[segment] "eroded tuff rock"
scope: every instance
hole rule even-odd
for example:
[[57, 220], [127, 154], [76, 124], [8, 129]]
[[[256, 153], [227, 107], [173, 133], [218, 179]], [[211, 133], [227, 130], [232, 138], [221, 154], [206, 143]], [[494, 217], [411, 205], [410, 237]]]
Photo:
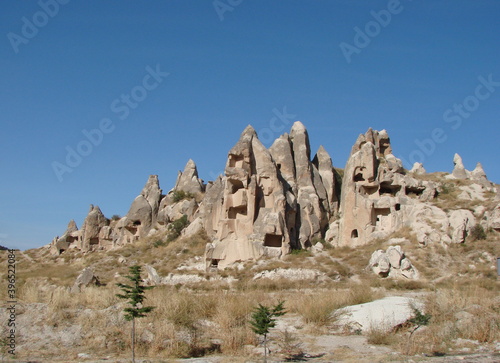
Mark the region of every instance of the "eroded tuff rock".
[[399, 245], [395, 246], [390, 246], [386, 251], [380, 250], [375, 251], [372, 255], [369, 262], [369, 267], [376, 275], [383, 277], [390, 277], [397, 278], [401, 277], [409, 279], [418, 279], [419, 274], [416, 268], [412, 265], [411, 261], [407, 258]]
[[[185, 216], [190, 223], [180, 236], [189, 237], [205, 231], [211, 241], [206, 247], [205, 258], [206, 267], [223, 268], [235, 262], [268, 256], [279, 258], [294, 249], [310, 248], [316, 253], [321, 253], [322, 241], [338, 246], [357, 247], [388, 236], [403, 227], [409, 227], [420, 244], [443, 243], [463, 243], [476, 223], [500, 232], [500, 208], [478, 206], [474, 213], [464, 209], [443, 211], [434, 200], [447, 181], [440, 182], [437, 177], [427, 178], [423, 164], [416, 163], [410, 171], [406, 173], [401, 161], [393, 155], [388, 132], [369, 129], [357, 138], [343, 172], [342, 183], [327, 151], [321, 146], [312, 160], [308, 131], [301, 122], [295, 122], [290, 131], [277, 138], [270, 148], [266, 149], [251, 126], [246, 128], [233, 148], [229, 151], [224, 174], [205, 185], [198, 175], [196, 164], [191, 159], [179, 174], [174, 187], [168, 194], [163, 195], [156, 175], [149, 176], [145, 186], [132, 203], [127, 214], [120, 219], [108, 220], [97, 206], [92, 206], [80, 230], [72, 220], [63, 235], [54, 239], [50, 247], [52, 253], [59, 254], [73, 247], [85, 252], [101, 249], [106, 250], [134, 242], [152, 235], [165, 236], [171, 224]], [[466, 178], [466, 182], [460, 182], [458, 200], [484, 201], [493, 192], [500, 193], [488, 179], [480, 163], [472, 172], [466, 170], [459, 155], [454, 155], [454, 171], [447, 176], [437, 175], [447, 179]], [[378, 273], [385, 274], [393, 270], [407, 277], [413, 273], [408, 261], [397, 256], [398, 249], [392, 249], [374, 256]]]
[[214, 238], [213, 246], [207, 248], [206, 260], [208, 264], [217, 265], [223, 265], [237, 261], [260, 257], [266, 253], [280, 255], [288, 252], [290, 245], [290, 237], [285, 221], [286, 200], [283, 185], [278, 176], [278, 169], [269, 152], [258, 139], [254, 129], [250, 126], [245, 129], [236, 145], [230, 150], [225, 170], [225, 176], [221, 179], [220, 190], [215, 196], [211, 210], [215, 213], [211, 222], [211, 229], [207, 229], [207, 233]]
[[185, 192], [194, 194], [201, 193], [205, 190], [205, 187], [202, 180], [198, 176], [197, 166], [191, 158], [187, 163], [185, 167], [183, 172], [179, 172], [177, 180], [175, 185], [174, 190], [181, 190]]
[[295, 122], [289, 134], [285, 134], [278, 138], [268, 150], [263, 146], [253, 128], [249, 126], [245, 129], [236, 145], [230, 150], [224, 176], [216, 181], [207, 191], [206, 195], [200, 206], [200, 215], [205, 216], [205, 229], [214, 242], [206, 248], [207, 267], [214, 266], [223, 267], [233, 262], [258, 258], [264, 255], [280, 257], [294, 248], [308, 248], [312, 246], [314, 239], [323, 239], [330, 217], [337, 212], [338, 202], [335, 174], [330, 157], [324, 148], [320, 148], [311, 162], [309, 136], [302, 122]]
[[113, 231], [108, 234], [111, 239], [110, 243], [112, 246], [117, 245], [123, 245], [137, 240], [148, 235], [150, 231], [156, 224], [162, 193], [157, 175], [150, 175], [144, 187], [139, 195], [134, 200], [126, 216], [120, 219], [116, 225]]
[[453, 158], [454, 168], [452, 174], [455, 178], [460, 179], [466, 179], [470, 177], [470, 171], [466, 170], [464, 166], [463, 161], [460, 155], [456, 153]]
[[341, 216], [336, 244], [342, 246], [355, 246], [367, 244], [372, 239], [385, 237], [406, 224], [413, 205], [417, 203], [433, 199], [437, 191], [434, 183], [416, 179], [409, 175], [405, 175], [401, 161], [393, 155], [389, 137], [385, 129], [379, 132], [369, 129], [366, 133], [359, 136], [352, 150], [344, 171], [340, 204], [340, 210]]
[[101, 211], [99, 207], [91, 205], [90, 210], [84, 222], [81, 230], [82, 240], [82, 250], [88, 251], [94, 248], [99, 245], [99, 233], [102, 227], [109, 225], [109, 221], [104, 215]]
[[418, 175], [422, 175], [426, 173], [426, 171], [422, 163], [416, 162], [415, 162], [410, 172], [411, 173]]
[[61, 237], [56, 237], [53, 241], [51, 245], [51, 253], [56, 255], [60, 254], [66, 250], [71, 247], [75, 247], [79, 245], [81, 249], [81, 233], [79, 232], [75, 221], [71, 220], [68, 224], [67, 229]]
[[79, 292], [84, 288], [90, 285], [94, 285], [99, 286], [100, 284], [98, 277], [95, 275], [93, 269], [89, 267], [86, 267], [77, 278], [74, 284], [71, 289], [71, 292], [76, 293], [74, 292]]

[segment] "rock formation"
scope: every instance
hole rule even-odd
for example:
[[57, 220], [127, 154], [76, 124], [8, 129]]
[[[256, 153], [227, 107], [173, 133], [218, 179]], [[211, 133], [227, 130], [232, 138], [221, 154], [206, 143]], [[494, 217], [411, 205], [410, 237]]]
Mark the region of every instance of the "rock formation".
[[74, 292], [79, 292], [84, 288], [90, 285], [94, 285], [99, 286], [100, 284], [98, 277], [94, 274], [94, 272], [91, 268], [87, 267], [81, 273], [77, 278], [72, 288], [71, 287], [71, 292], [76, 293]]
[[64, 233], [60, 238], [56, 237], [51, 245], [51, 250], [52, 254], [60, 254], [65, 251], [71, 246], [75, 247], [79, 245], [81, 249], [81, 235], [79, 232], [75, 221], [71, 220], [68, 224], [66, 231]]
[[401, 277], [409, 279], [418, 279], [419, 275], [417, 269], [412, 265], [411, 261], [407, 258], [399, 245], [397, 246], [390, 246], [386, 251], [380, 250], [373, 252], [369, 262], [369, 267], [376, 275], [383, 277], [394, 277], [396, 278]]
[[462, 159], [460, 155], [456, 153], [453, 158], [454, 168], [452, 174], [455, 178], [460, 179], [466, 179], [470, 176], [470, 172], [465, 169]]
[[202, 180], [198, 177], [198, 173], [196, 165], [193, 160], [190, 159], [186, 165], [183, 172], [179, 172], [177, 180], [175, 185], [174, 190], [181, 190], [187, 193], [195, 194], [204, 192], [205, 187]]
[[393, 155], [388, 134], [385, 130], [380, 132], [369, 129], [366, 133], [359, 136], [352, 150], [344, 171], [340, 204], [340, 210], [341, 218], [339, 228], [339, 233], [336, 244], [342, 246], [355, 246], [367, 244], [371, 239], [384, 237], [405, 225], [409, 220], [405, 217], [411, 212], [411, 206], [420, 201], [430, 200], [435, 196], [436, 190], [435, 185], [431, 182], [419, 180], [405, 174], [401, 161]]
[[[352, 148], [344, 170], [336, 170], [327, 151], [321, 145], [312, 160], [308, 133], [302, 122], [296, 121], [289, 132], [277, 138], [270, 148], [265, 148], [254, 129], [249, 125], [229, 152], [223, 175], [205, 185], [198, 175], [196, 164], [191, 159], [179, 174], [174, 188], [164, 196], [157, 175], [150, 175], [141, 192], [132, 203], [127, 214], [119, 219], [108, 220], [97, 206], [92, 205], [80, 231], [72, 220], [61, 238], [56, 237], [50, 245], [52, 254], [59, 254], [73, 248], [86, 252], [111, 249], [155, 235], [164, 236], [175, 221], [184, 218], [190, 223], [180, 236], [189, 237], [204, 231], [210, 239], [204, 257], [207, 268], [223, 268], [236, 262], [268, 256], [279, 258], [294, 249], [309, 249], [318, 254], [326, 245], [357, 247], [388, 236], [403, 227], [409, 227], [420, 244], [443, 243], [463, 243], [476, 223], [500, 232], [500, 208], [483, 207], [476, 215], [466, 209], [442, 210], [434, 202], [438, 193], [443, 191], [446, 181], [440, 182], [436, 177], [426, 178], [426, 172], [422, 164], [416, 163], [408, 173], [404, 168], [401, 161], [393, 155], [388, 132], [369, 129], [358, 137]], [[467, 180], [460, 182], [458, 199], [483, 200], [488, 192], [497, 192], [479, 163], [472, 172], [466, 171], [460, 156], [455, 154], [453, 173], [442, 178]], [[376, 255], [372, 267], [380, 274], [390, 273], [391, 269], [410, 279], [413, 273], [400, 250], [394, 248]], [[400, 253], [401, 260], [395, 263], [396, 252]]]
[[101, 211], [99, 207], [91, 205], [90, 210], [83, 224], [81, 231], [82, 243], [81, 250], [88, 251], [92, 249], [100, 243], [99, 236], [100, 230], [104, 227], [109, 225], [109, 221], [104, 215]]
[[415, 162], [411, 170], [410, 169], [410, 173], [416, 174], [417, 175], [421, 175], [426, 174], [426, 172], [425, 168], [424, 168], [422, 163], [416, 162]]

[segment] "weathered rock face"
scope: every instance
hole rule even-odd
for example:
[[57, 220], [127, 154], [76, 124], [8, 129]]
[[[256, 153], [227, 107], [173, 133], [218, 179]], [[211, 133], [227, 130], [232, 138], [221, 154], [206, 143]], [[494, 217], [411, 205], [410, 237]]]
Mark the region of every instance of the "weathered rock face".
[[159, 184], [158, 175], [150, 175], [146, 184], [139, 195], [134, 200], [126, 216], [120, 219], [113, 230], [107, 233], [113, 241], [111, 245], [123, 245], [137, 240], [146, 236], [154, 226], [156, 222], [162, 194]]
[[336, 181], [335, 170], [332, 163], [330, 156], [324, 148], [323, 146], [320, 146], [313, 160], [313, 165], [317, 168], [326, 192], [326, 199], [327, 203], [326, 205], [329, 215], [333, 215], [338, 209], [339, 200], [338, 191], [338, 187]]
[[53, 241], [51, 245], [51, 253], [55, 255], [60, 254], [65, 251], [69, 248], [79, 246], [81, 249], [82, 241], [81, 234], [77, 227], [75, 220], [71, 220], [68, 224], [67, 229], [61, 237], [56, 237]]
[[490, 228], [498, 232], [500, 232], [500, 205], [499, 203], [494, 210], [485, 213], [486, 221], [486, 228], [488, 229]]
[[[63, 235], [54, 239], [50, 247], [52, 253], [59, 254], [70, 248], [76, 248], [86, 252], [101, 249], [106, 250], [134, 242], [157, 233], [162, 236], [168, 232], [170, 224], [186, 216], [190, 225], [180, 234], [186, 237], [193, 236], [204, 230], [212, 242], [206, 246], [205, 260], [207, 267], [222, 268], [238, 261], [257, 259], [263, 256], [280, 257], [294, 249], [309, 248], [315, 253], [321, 253], [322, 240], [337, 246], [358, 247], [378, 238], [385, 238], [402, 227], [410, 227], [420, 244], [441, 243], [463, 243], [475, 223], [500, 231], [500, 208], [482, 207], [473, 213], [464, 209], [446, 212], [436, 206], [434, 199], [444, 184], [434, 178], [427, 178], [422, 164], [416, 163], [407, 174], [400, 160], [393, 155], [389, 136], [385, 130], [377, 131], [370, 129], [356, 140], [343, 173], [342, 183], [327, 151], [321, 146], [312, 160], [308, 133], [302, 122], [294, 122], [290, 132], [282, 135], [266, 150], [252, 126], [248, 126], [228, 154], [224, 175], [205, 185], [199, 177], [195, 163], [190, 159], [178, 177], [174, 187], [167, 195], [162, 195], [157, 175], [151, 175], [123, 218], [108, 220], [97, 206], [93, 205], [80, 230], [72, 220]], [[489, 193], [496, 191], [479, 163], [472, 172], [465, 170], [461, 157], [455, 154], [453, 173], [443, 177], [451, 180], [461, 178], [459, 199], [485, 201]], [[373, 268], [381, 275], [395, 272], [411, 279], [413, 269], [400, 249], [394, 248], [373, 256]]]
[[254, 129], [249, 126], [242, 134], [237, 144], [230, 150], [223, 178], [219, 179], [209, 188], [200, 208], [200, 215], [205, 216], [204, 226], [208, 234], [215, 240], [206, 250], [207, 267], [211, 265], [221, 267], [236, 261], [254, 259], [265, 255], [278, 257], [289, 252], [293, 248], [311, 248], [314, 238], [323, 239], [330, 217], [337, 212], [338, 202], [335, 174], [330, 157], [324, 148], [320, 148], [313, 163], [310, 158], [310, 149], [308, 133], [302, 123], [296, 122], [293, 126], [289, 135], [285, 134], [278, 138], [268, 150], [260, 142]]
[[99, 286], [100, 284], [98, 277], [94, 274], [94, 271], [90, 268], [85, 268], [82, 272], [77, 278], [72, 288], [71, 287], [71, 292], [79, 292], [84, 288], [90, 285], [95, 285]]
[[380, 132], [369, 129], [365, 134], [359, 136], [352, 150], [344, 172], [340, 205], [341, 218], [338, 237], [336, 243], [341, 246], [356, 246], [365, 244], [376, 237], [384, 237], [405, 225], [408, 206], [414, 204], [418, 201], [425, 201], [434, 198], [436, 191], [434, 183], [418, 180], [405, 174], [401, 161], [391, 154], [390, 140], [385, 130]]
[[225, 170], [225, 176], [221, 181], [222, 193], [217, 193], [216, 198], [223, 199], [213, 201], [212, 210], [217, 214], [212, 221], [212, 230], [207, 230], [208, 234], [215, 237], [213, 248], [209, 249], [206, 258], [210, 264], [227, 264], [237, 261], [260, 257], [266, 252], [271, 252], [279, 255], [284, 252], [288, 252], [290, 240], [285, 221], [285, 209], [286, 201], [283, 186], [278, 177], [278, 171], [269, 152], [258, 139], [254, 129], [250, 126], [245, 129], [236, 145], [230, 150]]
[[186, 165], [183, 172], [179, 172], [177, 180], [175, 185], [174, 190], [180, 190], [189, 193], [195, 194], [204, 192], [205, 188], [202, 180], [198, 177], [198, 173], [196, 165], [193, 160], [190, 159]]
[[86, 218], [83, 224], [81, 232], [82, 238], [82, 250], [85, 251], [96, 249], [99, 247], [99, 233], [102, 227], [109, 225], [109, 221], [103, 214], [98, 206], [91, 205], [89, 213]]
[[453, 243], [463, 243], [473, 227], [476, 225], [475, 218], [472, 212], [468, 210], [456, 210], [451, 213], [449, 218], [450, 226], [452, 230], [451, 241]]
[[426, 173], [426, 172], [425, 168], [424, 168], [422, 163], [416, 162], [415, 162], [410, 172], [411, 173], [418, 175], [422, 175]]
[[397, 246], [390, 246], [386, 251], [380, 250], [375, 251], [372, 255], [369, 262], [369, 268], [376, 274], [382, 277], [386, 277], [414, 279], [418, 279], [419, 274], [416, 268], [412, 265], [411, 261], [407, 258], [399, 245]]
[[455, 154], [453, 159], [454, 167], [452, 174], [455, 178], [460, 179], [466, 179], [470, 176], [470, 172], [465, 169], [462, 158], [459, 154]]

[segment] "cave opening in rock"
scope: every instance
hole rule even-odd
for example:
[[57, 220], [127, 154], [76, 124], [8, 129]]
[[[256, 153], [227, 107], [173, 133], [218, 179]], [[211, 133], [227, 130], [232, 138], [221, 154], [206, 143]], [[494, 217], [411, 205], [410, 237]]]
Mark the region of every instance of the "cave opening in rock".
[[351, 233], [351, 238], [358, 238], [359, 236], [358, 230], [356, 229], [354, 229]]
[[417, 197], [423, 194], [425, 188], [419, 187], [410, 187], [406, 186], [405, 189], [405, 194], [408, 196], [413, 196]]
[[382, 195], [392, 196], [396, 196], [399, 191], [400, 191], [401, 187], [402, 186], [397, 185], [393, 185], [389, 183], [385, 182], [382, 182], [380, 185], [379, 193], [382, 197]]
[[230, 183], [231, 187], [231, 194], [234, 194], [239, 190], [243, 188], [244, 188], [243, 182], [239, 180], [238, 180], [231, 179], [227, 181]]
[[228, 219], [238, 219], [243, 218], [247, 216], [247, 207], [245, 206], [239, 206], [237, 207], [230, 207], [228, 211]]
[[363, 178], [363, 174], [360, 170], [359, 172], [355, 173], [353, 179], [354, 182], [358, 182], [365, 181], [364, 176]]
[[269, 247], [281, 247], [282, 245], [282, 236], [280, 235], [266, 234], [265, 237], [264, 242], [264, 246]]
[[236, 155], [233, 154], [229, 155], [229, 167], [232, 167], [239, 168], [243, 167], [244, 160], [244, 156], [242, 155]]

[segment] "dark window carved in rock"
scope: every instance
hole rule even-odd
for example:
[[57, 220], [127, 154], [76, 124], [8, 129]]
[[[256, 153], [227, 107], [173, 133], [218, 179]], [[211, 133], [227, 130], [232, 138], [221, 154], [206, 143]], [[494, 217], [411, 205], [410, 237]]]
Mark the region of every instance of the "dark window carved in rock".
[[266, 234], [265, 237], [264, 242], [264, 246], [269, 247], [281, 247], [282, 245], [282, 236], [280, 235]]

